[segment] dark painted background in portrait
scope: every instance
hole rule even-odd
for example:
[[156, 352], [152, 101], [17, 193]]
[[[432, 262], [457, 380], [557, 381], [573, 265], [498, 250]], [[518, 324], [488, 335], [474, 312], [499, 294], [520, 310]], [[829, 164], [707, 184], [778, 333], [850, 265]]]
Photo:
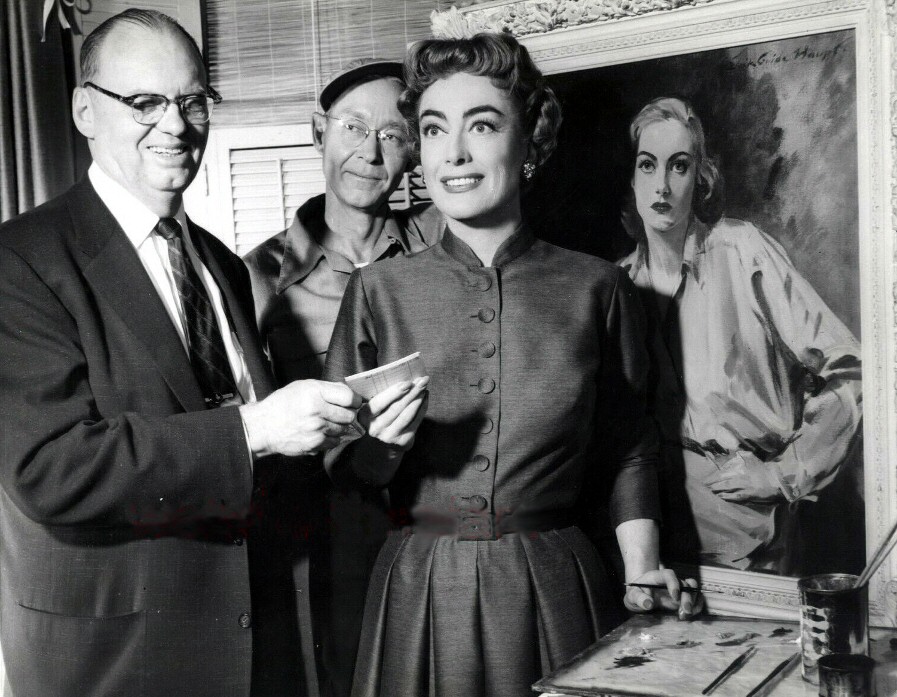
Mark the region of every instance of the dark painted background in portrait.
[[[629, 187], [634, 159], [628, 144], [628, 123], [646, 102], [660, 96], [682, 96], [692, 103], [703, 122], [709, 154], [714, 157], [726, 180], [726, 216], [751, 222], [781, 243], [797, 268], [860, 340], [858, 156], [857, 140], [855, 32], [841, 31], [548, 76], [563, 105], [564, 119], [557, 151], [538, 173], [525, 200], [526, 216], [541, 237], [560, 245], [616, 261], [635, 247], [620, 223], [620, 206]], [[819, 503], [797, 506], [808, 572], [859, 570], [864, 558], [864, 515], [862, 473], [862, 443], [857, 439], [853, 457], [843, 464], [839, 484], [821, 492]]]
[[632, 164], [627, 131], [630, 120], [648, 100], [664, 95], [688, 98], [703, 121], [709, 153], [715, 156], [726, 180], [726, 215], [751, 222], [783, 244], [794, 264], [856, 336], [860, 338], [855, 44], [853, 31], [842, 31], [549, 76], [548, 80], [561, 99], [565, 118], [557, 151], [538, 174], [526, 199], [527, 213], [544, 237], [558, 244], [616, 260], [633, 248], [619, 221], [620, 203], [629, 185]]

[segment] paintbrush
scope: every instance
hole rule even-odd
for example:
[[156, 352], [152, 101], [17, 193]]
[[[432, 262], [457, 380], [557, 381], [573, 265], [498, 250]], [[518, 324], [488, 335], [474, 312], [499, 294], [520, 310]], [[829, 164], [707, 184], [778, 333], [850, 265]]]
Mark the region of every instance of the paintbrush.
[[[640, 583], [625, 583], [624, 585], [628, 587], [632, 587], [663, 590], [668, 590], [667, 586], [662, 584]], [[687, 592], [695, 593], [704, 592], [720, 592], [718, 591], [708, 590], [703, 590], [699, 588], [684, 585], [684, 583], [680, 581], [680, 592]]]
[[757, 646], [755, 645], [750, 647], [741, 654], [728, 665], [709, 685], [702, 690], [702, 695], [706, 695], [713, 691], [716, 687], [732, 674], [742, 667], [757, 650]]
[[797, 652], [779, 664], [756, 686], [745, 696], [748, 697], [753, 697], [756, 695], [774, 680], [780, 676], [793, 666], [800, 658], [800, 652]]

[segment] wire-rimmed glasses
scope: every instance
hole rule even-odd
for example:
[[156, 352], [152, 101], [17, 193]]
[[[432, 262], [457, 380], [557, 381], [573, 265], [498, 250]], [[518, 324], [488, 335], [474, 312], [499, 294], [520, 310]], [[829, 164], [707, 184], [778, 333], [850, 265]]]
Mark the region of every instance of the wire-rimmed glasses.
[[[358, 147], [367, 139], [370, 133], [374, 133], [384, 151], [388, 151], [398, 154], [405, 154], [411, 146], [411, 139], [407, 130], [400, 126], [391, 126], [381, 129], [372, 128], [362, 121], [354, 117], [336, 117], [321, 113], [315, 112], [314, 117], [334, 122], [340, 126], [338, 133], [342, 141], [351, 147]], [[323, 123], [318, 127], [323, 131]]]
[[154, 125], [161, 120], [171, 103], [176, 104], [184, 120], [191, 124], [200, 125], [208, 122], [211, 116], [213, 105], [222, 101], [222, 97], [212, 88], [208, 86], [208, 94], [192, 94], [170, 99], [162, 95], [154, 94], [137, 94], [129, 96], [118, 95], [87, 80], [82, 86], [91, 88], [130, 107], [135, 121], [143, 125]]

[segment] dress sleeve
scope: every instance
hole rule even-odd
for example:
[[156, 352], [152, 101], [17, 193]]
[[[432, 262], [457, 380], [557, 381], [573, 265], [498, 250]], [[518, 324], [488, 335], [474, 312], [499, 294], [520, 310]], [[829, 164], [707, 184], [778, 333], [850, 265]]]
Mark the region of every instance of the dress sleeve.
[[658, 444], [655, 429], [646, 411], [646, 392], [649, 361], [645, 336], [645, 318], [635, 286], [622, 269], [617, 269], [617, 281], [607, 310], [601, 371], [599, 376], [596, 443], [607, 462], [612, 464], [609, 513], [614, 527], [627, 520], [643, 518], [660, 519], [657, 476]]
[[770, 462], [785, 498], [790, 501], [801, 499], [816, 500], [819, 491], [834, 479], [852, 444], [861, 420], [861, 363], [859, 342], [791, 263], [784, 251], [773, 241], [760, 233], [765, 244], [757, 259], [758, 272], [752, 275], [753, 291], [775, 345], [793, 367], [792, 388], [799, 392], [797, 399], [802, 402], [802, 411], [787, 448]]

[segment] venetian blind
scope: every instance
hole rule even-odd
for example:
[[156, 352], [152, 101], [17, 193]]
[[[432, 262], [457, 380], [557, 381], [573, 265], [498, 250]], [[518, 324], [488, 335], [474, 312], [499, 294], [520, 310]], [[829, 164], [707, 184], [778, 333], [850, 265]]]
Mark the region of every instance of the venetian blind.
[[360, 57], [379, 57], [401, 60], [409, 43], [429, 36], [430, 11], [448, 6], [445, 0], [205, 0], [211, 82], [225, 99], [216, 109], [215, 118], [217, 127], [308, 123], [316, 106], [317, 95], [329, 76], [350, 60]]
[[297, 209], [308, 199], [324, 190], [324, 179], [319, 155], [313, 146], [300, 146], [241, 149], [232, 150], [230, 154], [230, 171], [236, 253], [241, 256], [289, 225]]

